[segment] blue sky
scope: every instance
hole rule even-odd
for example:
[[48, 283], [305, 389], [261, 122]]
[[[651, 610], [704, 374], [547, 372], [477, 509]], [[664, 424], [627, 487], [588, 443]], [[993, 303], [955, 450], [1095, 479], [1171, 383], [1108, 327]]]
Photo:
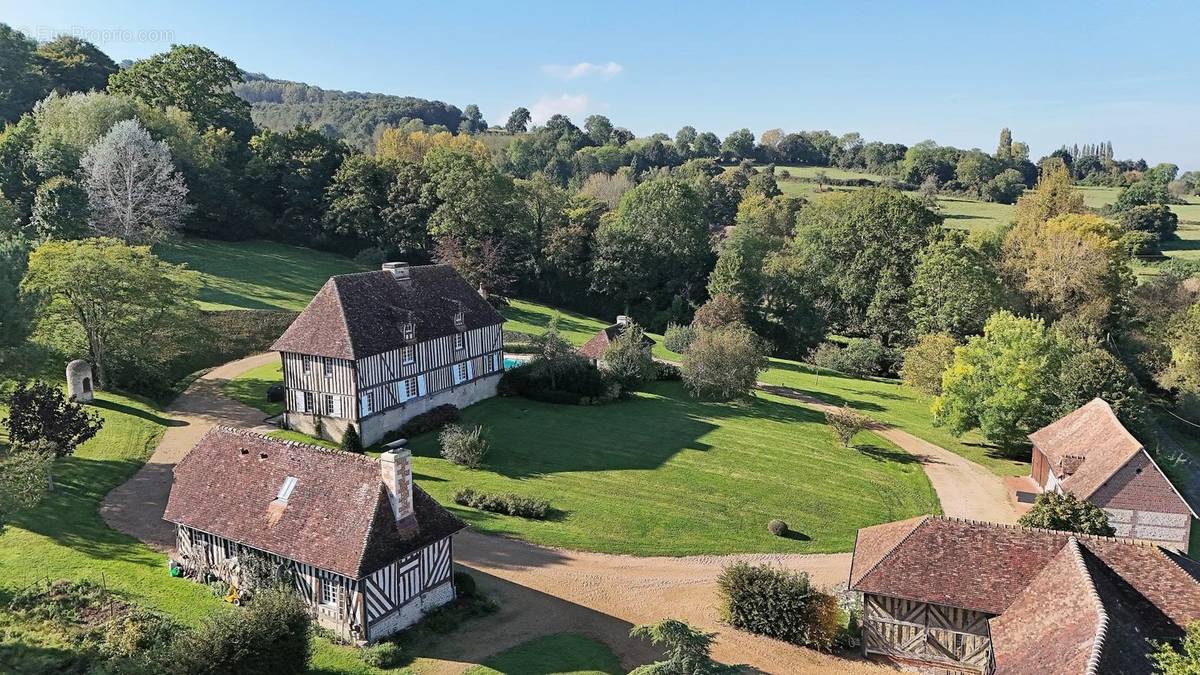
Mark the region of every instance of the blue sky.
[[1112, 140], [1118, 157], [1143, 157], [1200, 170], [1200, 75], [1194, 51], [1200, 3], [1062, 2], [650, 2], [381, 2], [177, 2], [128, 0], [118, 3], [42, 0], [0, 0], [0, 20], [45, 39], [55, 32], [84, 32], [116, 59], [145, 57], [176, 43], [202, 43], [250, 70], [331, 88], [381, 92], [440, 99], [461, 106], [477, 102], [489, 123], [502, 123], [514, 106], [525, 105], [543, 116], [562, 111], [581, 123], [585, 115], [598, 112], [641, 135], [690, 125], [722, 134], [744, 126], [758, 134], [768, 128], [858, 131], [868, 139], [913, 143], [927, 138], [962, 147], [994, 148], [1000, 127], [1007, 126], [1039, 156], [1065, 144]]

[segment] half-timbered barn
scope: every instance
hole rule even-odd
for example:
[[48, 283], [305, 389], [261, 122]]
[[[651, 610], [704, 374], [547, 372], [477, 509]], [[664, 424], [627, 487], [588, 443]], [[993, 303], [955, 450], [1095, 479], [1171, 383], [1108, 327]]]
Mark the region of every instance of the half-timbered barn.
[[174, 469], [173, 485], [164, 518], [177, 526], [175, 562], [200, 579], [214, 576], [243, 588], [264, 567], [291, 580], [320, 623], [347, 639], [368, 643], [407, 627], [431, 609], [453, 600], [453, 536], [466, 526], [412, 482], [411, 455], [405, 448], [384, 453], [376, 459], [218, 426], [208, 432]]
[[1044, 491], [1068, 493], [1097, 505], [1106, 512], [1117, 536], [1150, 540], [1187, 551], [1195, 512], [1138, 441], [1121, 423], [1107, 402], [1097, 398], [1029, 436], [1033, 444], [1031, 476]]
[[[578, 349], [578, 353], [586, 358], [595, 365], [602, 365], [605, 352], [611, 344], [633, 324], [632, 318], [622, 315], [617, 317], [616, 322], [598, 331], [583, 345]], [[653, 347], [657, 342], [651, 338], [643, 334], [641, 345], [644, 353], [649, 359]]]
[[1200, 564], [1154, 542], [1086, 535], [934, 516], [927, 516], [861, 529], [858, 533], [850, 572], [849, 589], [863, 593], [863, 654], [938, 673], [1027, 674], [1153, 673], [1147, 639], [1169, 641], [1181, 639], [1189, 622], [1200, 619]]
[[286, 427], [339, 442], [349, 426], [355, 425], [364, 445], [372, 445], [416, 415], [443, 404], [453, 404], [461, 408], [494, 395], [503, 367], [501, 315], [448, 265], [412, 266], [402, 263], [385, 263], [382, 271], [332, 276], [272, 348], [281, 354], [285, 389]]

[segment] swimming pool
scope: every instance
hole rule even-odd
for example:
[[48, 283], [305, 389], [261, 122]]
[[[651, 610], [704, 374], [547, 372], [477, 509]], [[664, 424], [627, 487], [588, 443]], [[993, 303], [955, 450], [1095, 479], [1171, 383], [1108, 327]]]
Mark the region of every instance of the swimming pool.
[[524, 361], [514, 358], [509, 357], [505, 357], [503, 365], [505, 370], [509, 370], [522, 365]]

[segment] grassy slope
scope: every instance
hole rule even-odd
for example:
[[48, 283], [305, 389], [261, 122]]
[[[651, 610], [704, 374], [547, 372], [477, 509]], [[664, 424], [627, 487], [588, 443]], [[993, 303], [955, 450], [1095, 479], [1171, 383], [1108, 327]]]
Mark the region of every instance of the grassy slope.
[[561, 633], [532, 640], [505, 651], [489, 659], [482, 665], [467, 670], [463, 675], [620, 675], [623, 671], [615, 654], [603, 643], [578, 634]]
[[186, 262], [191, 269], [200, 272], [203, 286], [200, 298], [203, 309], [269, 309], [302, 310], [320, 287], [333, 275], [365, 270], [351, 260], [333, 254], [266, 241], [227, 242], [211, 240], [189, 239], [158, 246], [155, 252], [165, 260], [176, 263]]

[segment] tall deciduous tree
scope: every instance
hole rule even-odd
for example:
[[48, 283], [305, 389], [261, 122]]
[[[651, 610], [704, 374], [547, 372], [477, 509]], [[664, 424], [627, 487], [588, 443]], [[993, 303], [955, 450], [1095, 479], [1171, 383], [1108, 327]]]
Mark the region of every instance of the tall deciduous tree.
[[161, 336], [167, 336], [178, 327], [188, 325], [194, 313], [197, 284], [194, 273], [163, 262], [151, 253], [148, 247], [130, 247], [115, 239], [101, 237], [74, 241], [52, 241], [42, 244], [30, 255], [28, 269], [21, 288], [26, 292], [35, 294], [44, 301], [40, 314], [49, 321], [58, 323], [60, 334], [74, 329], [80, 332], [95, 371], [97, 388], [107, 386], [110, 362], [115, 354], [130, 360], [159, 359], [165, 345], [155, 341]]
[[757, 383], [758, 376], [767, 367], [765, 344], [746, 326], [736, 324], [715, 329], [698, 331], [682, 360], [681, 371], [684, 382], [693, 395], [699, 397], [709, 397], [725, 400], [750, 397]]
[[64, 176], [56, 176], [41, 184], [37, 189], [30, 223], [37, 237], [42, 240], [51, 239], [72, 239], [81, 237], [86, 233], [90, 216], [90, 208], [86, 191], [75, 181]]
[[4, 23], [0, 23], [0, 124], [14, 122], [44, 96], [49, 86], [48, 79], [36, 55], [37, 42]]
[[244, 82], [242, 73], [235, 63], [206, 48], [195, 45], [174, 45], [169, 51], [137, 61], [112, 76], [109, 81], [109, 91], [128, 95], [158, 108], [176, 107], [188, 113], [201, 129], [224, 128], [232, 131], [241, 142], [246, 142], [253, 133], [254, 128], [250, 118], [250, 105], [231, 90], [231, 84]]
[[1034, 190], [1026, 191], [1017, 201], [1014, 222], [1017, 227], [1035, 228], [1042, 223], [1060, 215], [1081, 213], [1085, 212], [1082, 194], [1073, 189], [1069, 168], [1061, 160], [1051, 159], [1044, 163], [1039, 180]]
[[968, 242], [964, 231], [948, 230], [935, 242], [921, 252], [913, 281], [911, 315], [918, 334], [943, 332], [962, 337], [980, 332], [990, 315], [1002, 305], [1002, 290], [998, 273], [989, 257]]
[[326, 192], [349, 152], [344, 145], [311, 129], [297, 128], [284, 133], [265, 129], [251, 139], [249, 145], [251, 156], [246, 168], [246, 173], [250, 183], [246, 190], [252, 197], [255, 204], [285, 227], [311, 231], [322, 219], [325, 206]]
[[155, 142], [136, 120], [126, 120], [118, 123], [85, 154], [81, 162], [90, 208], [89, 226], [98, 235], [117, 237], [128, 243], [154, 243], [175, 234], [191, 208], [186, 199], [188, 191], [181, 174], [177, 172], [166, 143], [162, 141]]
[[1036, 224], [1020, 223], [1009, 231], [1003, 245], [1002, 269], [1012, 286], [1023, 293], [1031, 307], [1052, 321], [1071, 316], [1089, 325], [1104, 326], [1123, 310], [1125, 294], [1134, 283], [1127, 252], [1120, 242], [1120, 230], [1097, 215], [1066, 214]]
[[[675, 297], [695, 300], [701, 297], [705, 280], [712, 266], [712, 255], [702, 201], [694, 189], [686, 183], [668, 178], [659, 178], [642, 183], [625, 195], [614, 217], [602, 223], [596, 233], [596, 250], [592, 280], [593, 289], [629, 306], [640, 305], [652, 311], [664, 311]], [[677, 321], [681, 317], [666, 317]]]
[[58, 92], [84, 92], [94, 90], [102, 90], [106, 87], [109, 77], [117, 72], [118, 68], [111, 58], [92, 43], [74, 36], [62, 35], [40, 45], [36, 52], [43, 64], [52, 86]]
[[956, 350], [953, 364], [945, 371], [942, 381], [942, 393], [934, 402], [932, 408], [935, 424], [944, 425], [956, 435], [977, 427], [988, 440], [1010, 449], [1022, 444], [1027, 434], [1049, 422], [1057, 411], [1058, 397], [1057, 387], [1058, 377], [1065, 354], [1061, 345], [1040, 319], [1020, 318], [1006, 311], [995, 314], [986, 324], [983, 335], [970, 338], [966, 344]]
[[511, 134], [523, 133], [527, 131], [528, 125], [531, 118], [531, 113], [526, 107], [518, 107], [512, 111], [505, 125], [505, 130]]
[[798, 214], [796, 234], [789, 246], [793, 269], [805, 275], [816, 289], [834, 324], [849, 332], [877, 336], [887, 344], [908, 335], [912, 329], [908, 293], [914, 281], [918, 256], [940, 232], [941, 219], [916, 200], [889, 189], [865, 189], [820, 198], [802, 208]]

